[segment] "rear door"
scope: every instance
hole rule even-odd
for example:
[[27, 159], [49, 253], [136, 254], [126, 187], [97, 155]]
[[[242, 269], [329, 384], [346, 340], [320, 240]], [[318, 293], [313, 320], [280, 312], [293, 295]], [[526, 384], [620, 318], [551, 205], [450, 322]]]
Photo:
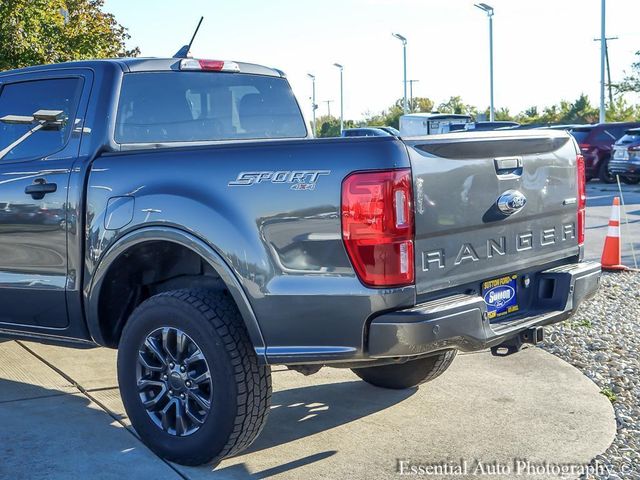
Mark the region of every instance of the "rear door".
[[[65, 291], [68, 278], [67, 265], [67, 229], [74, 228], [75, 220], [69, 218], [67, 195], [70, 172], [77, 157], [82, 130], [81, 105], [88, 95], [92, 78], [90, 72], [67, 70], [9, 76], [0, 78], [0, 117], [7, 115], [31, 115], [38, 110], [63, 110], [66, 120], [60, 129], [44, 129], [34, 133], [0, 159], [0, 305], [0, 327], [13, 324], [52, 328], [64, 328], [68, 324]], [[26, 133], [33, 125], [0, 123], [0, 151]]]
[[[404, 139], [409, 151], [414, 179], [416, 257], [416, 286], [419, 295], [436, 290], [497, 278], [533, 266], [538, 266], [578, 254], [577, 235], [577, 199], [576, 148], [572, 139], [564, 132], [482, 132], [444, 135], [422, 138]], [[500, 198], [511, 201], [512, 213], [504, 213], [499, 206]]]

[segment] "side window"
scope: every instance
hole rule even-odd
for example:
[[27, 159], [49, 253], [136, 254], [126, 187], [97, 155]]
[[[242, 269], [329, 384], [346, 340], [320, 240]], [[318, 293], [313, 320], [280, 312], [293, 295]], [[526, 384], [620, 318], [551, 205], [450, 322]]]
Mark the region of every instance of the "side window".
[[[62, 110], [67, 119], [62, 128], [40, 130], [12, 149], [1, 161], [8, 161], [43, 157], [61, 150], [65, 145], [73, 128], [73, 124], [82, 90], [82, 78], [58, 78], [5, 84], [0, 91], [0, 117], [7, 115], [15, 115], [28, 116], [39, 110]], [[0, 149], [5, 148], [30, 130], [34, 125], [0, 123]]]
[[611, 131], [611, 133], [615, 136], [616, 140], [620, 139], [625, 133], [625, 131], [628, 127], [615, 126]]

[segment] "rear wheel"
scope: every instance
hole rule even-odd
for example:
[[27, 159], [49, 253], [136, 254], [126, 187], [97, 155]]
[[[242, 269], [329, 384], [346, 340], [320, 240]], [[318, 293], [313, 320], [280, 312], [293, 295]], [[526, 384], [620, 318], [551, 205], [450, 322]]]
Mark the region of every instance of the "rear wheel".
[[118, 352], [118, 378], [123, 402], [132, 424], [146, 445], [163, 458], [186, 465], [197, 465], [211, 462], [215, 463], [248, 447], [260, 432], [266, 420], [271, 396], [270, 367], [260, 365], [240, 318], [236, 306], [227, 294], [190, 290], [177, 290], [159, 294], [143, 302], [134, 312], [124, 328]]
[[633, 177], [621, 176], [620, 178], [623, 183], [630, 185], [634, 185], [640, 183], [640, 177]]
[[375, 386], [391, 389], [407, 389], [425, 383], [434, 379], [441, 375], [452, 363], [456, 355], [457, 350], [449, 350], [424, 358], [404, 362], [406, 363], [369, 367], [355, 368], [351, 370], [363, 380]]
[[615, 176], [610, 173], [608, 169], [609, 163], [609, 158], [605, 159], [602, 159], [600, 163], [599, 172], [598, 176], [601, 182], [608, 184], [614, 183], [616, 181]]

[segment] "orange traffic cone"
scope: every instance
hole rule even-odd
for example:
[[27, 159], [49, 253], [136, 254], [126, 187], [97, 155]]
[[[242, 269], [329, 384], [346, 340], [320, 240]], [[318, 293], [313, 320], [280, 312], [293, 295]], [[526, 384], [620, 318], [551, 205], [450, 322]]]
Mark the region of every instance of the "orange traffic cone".
[[602, 270], [613, 271], [625, 271], [629, 268], [621, 264], [620, 219], [620, 197], [614, 197], [611, 215], [608, 226], [608, 232], [606, 237], [601, 260]]

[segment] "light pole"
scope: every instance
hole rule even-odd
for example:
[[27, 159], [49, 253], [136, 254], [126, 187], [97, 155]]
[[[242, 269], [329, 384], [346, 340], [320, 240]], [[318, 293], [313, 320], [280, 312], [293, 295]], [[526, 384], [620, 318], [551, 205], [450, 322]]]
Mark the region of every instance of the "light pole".
[[403, 82], [404, 86], [403, 101], [403, 110], [404, 114], [408, 114], [407, 91], [407, 58], [406, 51], [407, 39], [403, 36], [397, 33], [393, 33], [392, 36], [398, 39], [402, 42], [403, 48]]
[[606, 120], [605, 93], [605, 58], [607, 45], [606, 44], [606, 0], [601, 0], [601, 35], [600, 39], [601, 49], [600, 76], [600, 101], [599, 122], [603, 124]]
[[414, 109], [413, 100], [413, 84], [419, 82], [419, 80], [411, 79], [412, 80], [408, 80], [410, 93], [410, 97], [409, 106], [411, 111], [415, 110]]
[[316, 103], [316, 77], [312, 74], [306, 74], [312, 81], [312, 125], [314, 137], [316, 134], [316, 110], [318, 107]]
[[344, 128], [344, 118], [343, 113], [344, 115], [343, 104], [343, 71], [344, 67], [340, 64], [334, 62], [334, 66], [338, 68], [340, 72], [340, 131], [341, 135]]
[[487, 14], [489, 21], [489, 42], [490, 84], [490, 121], [495, 121], [494, 110], [494, 83], [493, 76], [494, 78], [493, 69], [493, 22], [494, 8], [484, 3], [474, 4], [473, 5], [482, 10]]

